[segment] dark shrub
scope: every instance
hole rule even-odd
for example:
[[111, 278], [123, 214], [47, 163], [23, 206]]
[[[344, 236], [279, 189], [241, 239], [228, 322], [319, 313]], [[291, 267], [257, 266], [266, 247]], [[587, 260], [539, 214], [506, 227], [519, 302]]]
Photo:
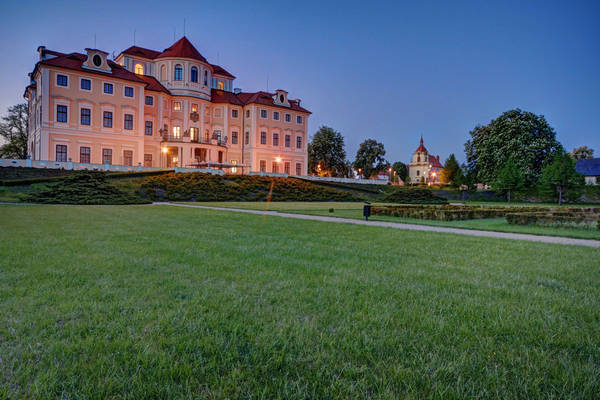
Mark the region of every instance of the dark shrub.
[[398, 188], [381, 199], [381, 202], [407, 204], [448, 204], [447, 200], [434, 194], [432, 190], [422, 187], [416, 187], [412, 188]]

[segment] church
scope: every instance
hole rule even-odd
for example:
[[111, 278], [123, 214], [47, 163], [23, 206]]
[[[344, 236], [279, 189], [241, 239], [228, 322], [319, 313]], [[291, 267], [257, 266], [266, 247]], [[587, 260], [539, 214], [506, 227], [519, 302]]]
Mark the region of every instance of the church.
[[408, 164], [410, 183], [430, 183], [432, 184], [440, 182], [440, 173], [444, 166], [440, 163], [439, 156], [430, 155], [423, 143], [423, 138], [421, 135], [420, 144], [413, 154], [412, 161]]

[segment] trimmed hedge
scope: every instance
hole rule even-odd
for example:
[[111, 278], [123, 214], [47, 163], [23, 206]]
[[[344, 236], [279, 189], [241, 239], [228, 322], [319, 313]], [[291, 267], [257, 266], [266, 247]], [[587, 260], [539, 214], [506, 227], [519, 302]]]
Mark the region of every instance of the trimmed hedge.
[[142, 183], [140, 191], [141, 195], [156, 200], [185, 201], [265, 201], [269, 198], [274, 201], [356, 201], [361, 199], [349, 193], [316, 185], [309, 182], [294, 178], [265, 177], [241, 175], [214, 175], [202, 173], [171, 173], [160, 176], [146, 178]]
[[509, 224], [528, 225], [569, 225], [592, 224], [595, 222], [598, 229], [600, 229], [600, 209], [596, 208], [578, 208], [574, 210], [549, 210], [541, 212], [532, 212], [510, 213], [506, 214], [506, 219]]
[[397, 188], [393, 191], [381, 199], [381, 202], [407, 204], [447, 204], [449, 200], [435, 195], [432, 190], [426, 188], [416, 187], [412, 188]]
[[23, 200], [28, 202], [52, 204], [79, 204], [100, 205], [123, 204], [141, 204], [150, 203], [150, 201], [124, 192], [112, 185], [106, 182], [106, 177], [104, 173], [91, 171], [77, 171], [68, 176], [63, 178], [58, 182], [47, 186], [34, 193], [27, 195]]

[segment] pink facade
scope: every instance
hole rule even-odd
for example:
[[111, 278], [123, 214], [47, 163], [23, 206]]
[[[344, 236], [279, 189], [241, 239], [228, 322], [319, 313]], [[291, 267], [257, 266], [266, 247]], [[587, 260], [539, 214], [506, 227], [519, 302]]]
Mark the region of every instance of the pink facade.
[[25, 90], [30, 112], [30, 134], [29, 153], [33, 160], [71, 161], [85, 163], [104, 163], [165, 168], [214, 166], [236, 174], [257, 171], [307, 175], [307, 119], [311, 112], [300, 106], [300, 99], [290, 100], [286, 91], [246, 93], [233, 88], [235, 77], [221, 67], [209, 63], [184, 36], [163, 52], [133, 46], [120, 53], [114, 61], [108, 59], [108, 53], [95, 49], [86, 49], [86, 54], [76, 53], [64, 54], [39, 47], [40, 59], [31, 75], [31, 83]]

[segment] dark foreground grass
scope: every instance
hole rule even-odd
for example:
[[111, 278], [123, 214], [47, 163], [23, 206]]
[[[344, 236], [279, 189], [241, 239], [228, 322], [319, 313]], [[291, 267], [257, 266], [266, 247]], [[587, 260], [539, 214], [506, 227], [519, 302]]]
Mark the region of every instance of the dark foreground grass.
[[0, 206], [0, 398], [154, 399], [159, 398], [283, 398], [288, 399], [367, 398], [597, 398], [600, 393], [600, 249], [417, 232], [161, 206], [22, 206]]

